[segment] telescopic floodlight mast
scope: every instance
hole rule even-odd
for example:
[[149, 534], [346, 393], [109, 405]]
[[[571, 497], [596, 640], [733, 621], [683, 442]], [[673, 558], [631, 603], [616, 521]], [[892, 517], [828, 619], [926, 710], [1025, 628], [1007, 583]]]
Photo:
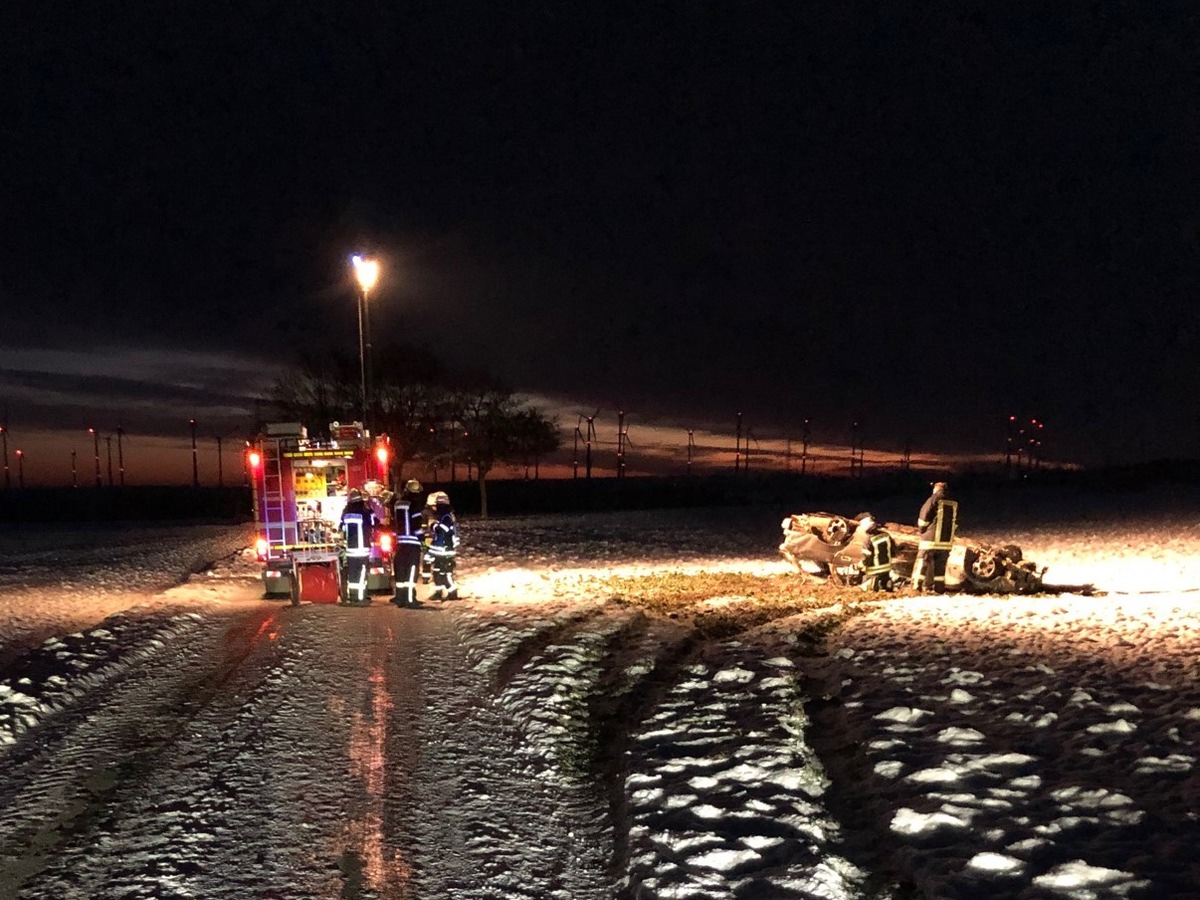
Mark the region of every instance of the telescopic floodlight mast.
[[378, 261], [356, 253], [351, 259], [360, 290], [358, 300], [359, 347], [360, 363], [360, 395], [363, 425], [370, 432], [369, 424], [367, 420], [370, 397], [370, 344], [368, 299], [370, 291], [376, 286], [380, 271], [380, 265]]

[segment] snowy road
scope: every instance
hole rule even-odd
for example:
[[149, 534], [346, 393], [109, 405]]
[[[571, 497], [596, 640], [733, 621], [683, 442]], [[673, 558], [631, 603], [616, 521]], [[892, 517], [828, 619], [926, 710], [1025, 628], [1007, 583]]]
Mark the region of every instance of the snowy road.
[[[726, 512], [664, 512], [464, 523], [463, 601], [416, 610], [287, 605], [260, 599], [252, 561], [235, 553], [180, 585], [180, 569], [238, 542], [236, 531], [150, 541], [124, 540], [105, 577], [114, 589], [73, 590], [51, 554], [15, 546], [0, 586], [0, 898], [55, 898], [585, 898], [678, 898], [1090, 900], [1197, 897], [1200, 777], [1200, 526], [1172, 510], [1135, 517], [1043, 521], [1020, 538], [1066, 584], [1095, 579], [1107, 597], [815, 597], [806, 612], [755, 620], [772, 577], [794, 584], [776, 553], [778, 516], [756, 531], [729, 533]], [[685, 615], [621, 598], [635, 585], [697, 592]], [[1014, 535], [1004, 524], [983, 538], [1001, 541]], [[122, 593], [123, 582], [156, 586]]]
[[89, 693], [10, 750], [0, 785], [0, 896], [36, 898], [164, 897], [607, 897], [605, 817], [552, 777], [550, 762], [513, 752], [522, 743], [513, 723], [481, 699], [488, 687], [458, 647], [452, 614], [444, 610], [402, 611], [384, 605], [369, 610], [253, 603], [231, 615], [189, 616], [163, 623], [156, 653]]

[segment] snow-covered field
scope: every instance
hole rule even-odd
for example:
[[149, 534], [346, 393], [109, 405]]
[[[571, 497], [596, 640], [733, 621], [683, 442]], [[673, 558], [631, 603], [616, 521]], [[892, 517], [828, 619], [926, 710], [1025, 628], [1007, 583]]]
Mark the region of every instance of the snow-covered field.
[[[617, 786], [612, 796], [580, 800], [608, 806], [595, 832], [613, 841], [612, 872], [597, 886], [628, 897], [1200, 898], [1200, 866], [1193, 860], [1200, 828], [1200, 517], [1197, 493], [1161, 490], [1112, 496], [1026, 495], [1016, 502], [963, 501], [963, 532], [980, 541], [1020, 544], [1056, 584], [1094, 583], [1099, 596], [973, 597], [885, 597], [856, 609], [815, 654], [803, 634], [816, 612], [783, 618], [719, 641], [689, 639], [686, 621], [659, 620], [595, 594], [595, 575], [737, 572], [767, 576], [788, 572], [776, 551], [784, 510], [657, 511], [464, 522], [461, 579], [467, 598], [451, 610], [463, 652], [493, 689], [491, 701], [524, 736], [520, 750], [568, 789], [592, 796], [596, 737], [611, 743], [599, 764]], [[152, 640], [164, 641], [213, 608], [253, 602], [252, 561], [234, 551], [245, 531], [180, 529], [150, 541], [133, 539], [90, 551], [78, 533], [0, 534], [0, 661], [16, 659], [44, 680], [37, 686], [0, 678], [0, 738], [14, 739], [70, 704], [76, 681], [97, 677]], [[161, 591], [197, 563], [217, 561], [185, 584]], [[734, 608], [756, 602], [745, 596], [713, 596], [707, 603]], [[36, 667], [22, 651], [53, 636]], [[58, 547], [87, 562], [60, 572]], [[849, 515], [869, 505], [855, 500], [835, 508]], [[903, 514], [882, 504], [887, 519]]]

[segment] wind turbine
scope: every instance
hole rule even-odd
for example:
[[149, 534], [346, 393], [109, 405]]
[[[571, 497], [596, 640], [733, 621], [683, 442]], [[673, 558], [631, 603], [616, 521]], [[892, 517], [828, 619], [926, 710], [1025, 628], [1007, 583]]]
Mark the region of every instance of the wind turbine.
[[747, 474], [750, 470], [750, 461], [751, 457], [750, 448], [750, 441], [753, 441], [755, 446], [755, 453], [759, 452], [761, 448], [758, 440], [751, 429], [747, 428], [746, 433], [746, 442], [745, 446], [746, 456], [743, 471]]
[[[585, 443], [586, 461], [586, 478], [590, 480], [592, 464], [592, 442], [596, 439], [596, 434], [594, 422], [599, 412], [598, 408], [592, 416], [586, 417], [580, 414], [578, 419], [574, 437], [574, 477], [578, 477], [578, 445], [581, 440]], [[585, 420], [587, 424], [586, 434], [580, 426]]]
[[625, 459], [625, 450], [633, 445], [629, 440], [625, 423], [625, 414], [623, 410], [618, 412], [617, 471], [616, 473], [618, 478], [624, 478], [626, 466]]

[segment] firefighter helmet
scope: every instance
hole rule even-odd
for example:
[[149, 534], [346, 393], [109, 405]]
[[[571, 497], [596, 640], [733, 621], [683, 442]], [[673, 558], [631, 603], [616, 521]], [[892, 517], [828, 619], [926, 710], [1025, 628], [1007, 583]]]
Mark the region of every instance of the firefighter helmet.
[[449, 504], [450, 500], [447, 493], [443, 491], [439, 491], [432, 495], [434, 502], [432, 505], [445, 504]]
[[415, 494], [419, 494], [422, 490], [422, 485], [416, 478], [410, 479], [405, 483], [404, 489], [406, 493]]
[[354, 501], [362, 499], [362, 495], [360, 489], [354, 488], [349, 490], [347, 497], [348, 501]]

